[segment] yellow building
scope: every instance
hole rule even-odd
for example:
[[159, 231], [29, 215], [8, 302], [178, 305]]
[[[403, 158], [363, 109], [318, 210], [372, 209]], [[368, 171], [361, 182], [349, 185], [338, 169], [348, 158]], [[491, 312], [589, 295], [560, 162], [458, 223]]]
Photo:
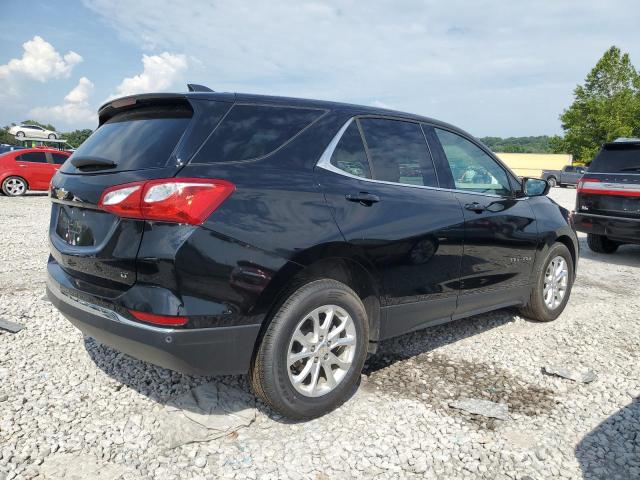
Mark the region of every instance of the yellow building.
[[566, 165], [572, 165], [572, 155], [568, 154], [542, 154], [520, 153], [495, 153], [515, 174], [521, 177], [533, 177], [540, 178], [543, 169], [560, 170]]

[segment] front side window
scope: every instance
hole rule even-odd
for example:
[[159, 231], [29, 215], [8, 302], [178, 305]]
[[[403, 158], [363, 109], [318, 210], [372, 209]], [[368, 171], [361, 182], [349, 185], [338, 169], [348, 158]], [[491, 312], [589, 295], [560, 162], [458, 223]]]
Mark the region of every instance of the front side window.
[[249, 105], [238, 104], [233, 106], [229, 112], [207, 141], [198, 155], [197, 163], [212, 163], [238, 161], [260, 158], [273, 152], [291, 139], [323, 114], [325, 110], [292, 107]]
[[367, 146], [372, 169], [372, 175], [374, 179], [401, 184], [436, 187], [438, 184], [433, 163], [420, 124], [396, 120], [373, 118], [364, 118], [360, 122]]
[[18, 161], [26, 162], [39, 163], [47, 163], [46, 156], [44, 152], [30, 152], [19, 155], [17, 158]]
[[436, 134], [444, 151], [454, 179], [456, 189], [479, 193], [486, 193], [506, 196], [510, 194], [511, 190], [507, 174], [501, 166], [483, 150], [468, 140], [459, 135], [435, 127]]
[[343, 134], [333, 153], [331, 160], [332, 165], [341, 170], [352, 175], [370, 179], [371, 174], [364, 146], [356, 122], [352, 122]]

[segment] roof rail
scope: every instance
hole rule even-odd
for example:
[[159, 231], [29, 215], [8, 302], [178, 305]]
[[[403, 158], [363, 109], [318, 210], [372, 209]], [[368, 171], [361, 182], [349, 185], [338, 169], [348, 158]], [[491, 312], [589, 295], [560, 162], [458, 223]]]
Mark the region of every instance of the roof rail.
[[214, 92], [213, 90], [208, 87], [203, 85], [187, 83], [188, 91], [191, 92]]

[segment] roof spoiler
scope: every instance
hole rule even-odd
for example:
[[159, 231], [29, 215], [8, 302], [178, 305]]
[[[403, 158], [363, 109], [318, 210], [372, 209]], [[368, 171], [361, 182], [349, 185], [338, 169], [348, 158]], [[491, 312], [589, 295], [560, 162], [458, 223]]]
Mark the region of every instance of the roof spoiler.
[[187, 85], [189, 93], [190, 92], [214, 92], [213, 90], [208, 87], [203, 85], [197, 84], [188, 83]]

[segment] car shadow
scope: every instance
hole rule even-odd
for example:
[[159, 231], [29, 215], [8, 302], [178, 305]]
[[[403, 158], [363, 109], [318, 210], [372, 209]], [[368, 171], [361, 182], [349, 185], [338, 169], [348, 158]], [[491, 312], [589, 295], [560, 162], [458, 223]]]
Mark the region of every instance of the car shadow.
[[584, 477], [592, 479], [625, 479], [640, 478], [640, 397], [636, 397], [631, 404], [620, 410], [608, 418], [585, 436], [576, 446], [575, 453]]
[[640, 268], [640, 245], [621, 245], [613, 254], [606, 254], [596, 253], [590, 250], [586, 241], [586, 237], [580, 237], [580, 255], [581, 259], [586, 259], [615, 265], [636, 267]]
[[[91, 360], [105, 373], [117, 382], [115, 388], [118, 392], [124, 385], [160, 405], [167, 406], [175, 405], [176, 399], [202, 385], [212, 382], [219, 387], [236, 389], [249, 399], [246, 404], [236, 403], [238, 410], [249, 407], [254, 407], [274, 421], [282, 423], [301, 423], [283, 417], [261, 402], [255, 400], [246, 375], [209, 377], [187, 375], [147, 363], [124, 354], [89, 337], [84, 337], [84, 346]], [[380, 369], [385, 368], [395, 363], [500, 326], [515, 321], [516, 311], [512, 309], [505, 309], [403, 335], [380, 343], [378, 353], [369, 356], [363, 369], [363, 374], [368, 376]], [[360, 381], [350, 394], [349, 399], [358, 391]]]
[[471, 317], [431, 327], [406, 334], [379, 343], [377, 353], [369, 357], [363, 369], [363, 373], [368, 376], [377, 371], [388, 367], [397, 362], [405, 360], [456, 342], [515, 321], [517, 316], [517, 311], [512, 308], [508, 308]]

